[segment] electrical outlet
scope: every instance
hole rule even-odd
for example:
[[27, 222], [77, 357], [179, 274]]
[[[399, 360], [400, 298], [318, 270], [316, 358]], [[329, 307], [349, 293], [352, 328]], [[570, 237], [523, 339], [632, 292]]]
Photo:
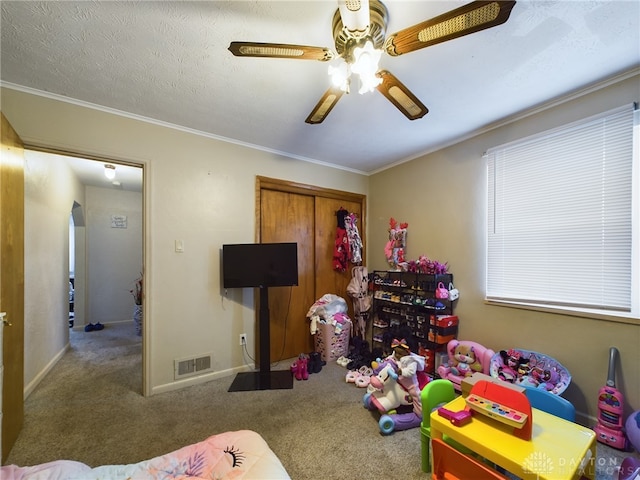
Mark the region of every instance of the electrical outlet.
[[239, 337], [239, 344], [242, 346], [246, 345], [247, 337], [246, 333], [241, 333]]

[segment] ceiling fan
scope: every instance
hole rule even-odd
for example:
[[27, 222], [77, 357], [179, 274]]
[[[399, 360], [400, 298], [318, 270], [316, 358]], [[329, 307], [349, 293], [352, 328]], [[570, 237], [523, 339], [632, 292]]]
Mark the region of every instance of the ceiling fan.
[[323, 121], [344, 93], [349, 93], [353, 78], [358, 77], [360, 81], [359, 93], [378, 90], [410, 120], [421, 118], [428, 113], [427, 107], [403, 84], [390, 71], [378, 69], [378, 61], [383, 51], [392, 56], [397, 56], [496, 26], [506, 22], [516, 1], [496, 0], [477, 0], [445, 13], [385, 37], [389, 11], [380, 0], [338, 0], [338, 7], [333, 18], [333, 35], [336, 53], [325, 47], [287, 44], [232, 41], [228, 49], [236, 56], [282, 58], [329, 61], [337, 57], [343, 59], [338, 67], [329, 67], [333, 85], [327, 90], [304, 122], [317, 125]]

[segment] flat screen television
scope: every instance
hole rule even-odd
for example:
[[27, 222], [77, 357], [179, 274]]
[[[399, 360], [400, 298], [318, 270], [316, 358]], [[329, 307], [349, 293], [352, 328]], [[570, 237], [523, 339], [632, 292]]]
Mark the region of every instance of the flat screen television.
[[293, 286], [298, 285], [297, 243], [262, 243], [258, 244], [223, 244], [222, 254], [223, 288], [253, 288], [262, 287]]

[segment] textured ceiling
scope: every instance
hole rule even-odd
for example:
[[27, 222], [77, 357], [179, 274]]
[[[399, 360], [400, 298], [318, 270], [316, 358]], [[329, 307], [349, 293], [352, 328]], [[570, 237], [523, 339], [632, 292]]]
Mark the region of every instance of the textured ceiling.
[[[327, 63], [284, 59], [236, 58], [226, 49], [233, 40], [315, 45], [333, 48], [330, 23], [337, 6], [335, 0], [313, 1], [152, 1], [132, 2], [110, 1], [1, 1], [1, 81], [8, 88], [32, 89], [140, 116], [301, 159], [331, 164], [362, 172], [371, 172], [447, 145], [512, 116], [640, 65], [640, 2], [636, 0], [545, 1], [518, 0], [507, 24], [397, 57], [382, 56], [381, 67], [390, 70], [431, 110], [423, 119], [409, 121], [379, 92], [345, 95], [321, 125], [307, 125], [304, 120], [328, 87]], [[463, 1], [386, 1], [389, 12], [388, 34], [430, 18], [467, 3]]]

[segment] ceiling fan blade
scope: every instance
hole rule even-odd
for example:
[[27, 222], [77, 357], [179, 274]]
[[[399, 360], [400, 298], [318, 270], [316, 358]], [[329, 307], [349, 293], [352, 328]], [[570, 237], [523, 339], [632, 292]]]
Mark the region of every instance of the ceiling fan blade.
[[304, 122], [311, 124], [318, 124], [322, 122], [330, 112], [344, 93], [343, 91], [335, 87], [330, 87], [325, 93]]
[[338, 0], [338, 5], [342, 23], [346, 29], [353, 33], [365, 33], [370, 23], [370, 19], [369, 0]]
[[268, 43], [246, 42], [231, 42], [228, 49], [233, 55], [243, 57], [257, 57], [280, 58], [304, 59], [311, 60], [328, 61], [334, 59], [334, 54], [329, 48], [312, 46], [286, 44]]
[[506, 22], [516, 1], [495, 0], [491, 1], [477, 0], [426, 21], [400, 31], [389, 36], [385, 43], [385, 50], [389, 55], [396, 56], [463, 36], [496, 26]]
[[402, 112], [409, 120], [413, 120], [421, 118], [429, 112], [428, 108], [403, 84], [392, 74], [386, 70], [381, 70], [376, 75], [383, 80], [376, 88]]

